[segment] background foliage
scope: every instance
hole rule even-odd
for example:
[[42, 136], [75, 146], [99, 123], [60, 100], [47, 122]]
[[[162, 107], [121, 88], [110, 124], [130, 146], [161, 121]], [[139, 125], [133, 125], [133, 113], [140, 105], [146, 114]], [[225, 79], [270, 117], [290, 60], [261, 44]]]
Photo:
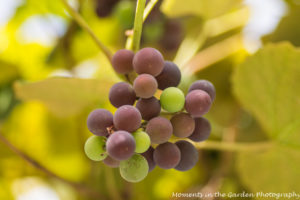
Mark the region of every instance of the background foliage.
[[[212, 109], [206, 117], [211, 121], [213, 129], [209, 141], [199, 145], [200, 160], [196, 167], [187, 172], [181, 172], [156, 168], [144, 181], [136, 184], [129, 184], [121, 178], [117, 170], [106, 167], [101, 163], [89, 161], [83, 153], [83, 143], [90, 135], [86, 127], [86, 117], [91, 110], [100, 107], [115, 111], [108, 101], [108, 91], [112, 84], [121, 80], [113, 71], [108, 60], [84, 29], [78, 26], [76, 20], [69, 15], [62, 1], [34, 0], [1, 0], [4, 19], [0, 18], [0, 140], [0, 199], [160, 199], [171, 199], [173, 192], [275, 192], [300, 192], [298, 181], [300, 177], [300, 133], [300, 64], [299, 35], [300, 29], [298, 24], [300, 5], [299, 1], [280, 1], [286, 11], [283, 17], [278, 17], [278, 23], [263, 37], [260, 45], [258, 40], [248, 40], [252, 33], [247, 27], [251, 22], [252, 8], [242, 0], [164, 0], [159, 2], [145, 22], [142, 35], [141, 46], [150, 46], [160, 49], [167, 60], [174, 60], [180, 67], [184, 75], [180, 88], [186, 92], [188, 84], [197, 79], [208, 79], [216, 85], [217, 97]], [[98, 38], [113, 52], [125, 47], [126, 39], [125, 31], [132, 28], [136, 1], [120, 0], [107, 17], [98, 17], [96, 10], [98, 0], [79, 0], [69, 2], [85, 20]], [[17, 148], [17, 153], [8, 148], [7, 140]], [[264, 7], [264, 3], [258, 1], [258, 7]]]

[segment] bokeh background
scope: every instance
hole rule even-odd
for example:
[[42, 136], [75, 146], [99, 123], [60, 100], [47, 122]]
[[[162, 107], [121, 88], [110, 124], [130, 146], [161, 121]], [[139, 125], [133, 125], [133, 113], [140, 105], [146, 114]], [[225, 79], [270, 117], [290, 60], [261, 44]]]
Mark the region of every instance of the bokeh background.
[[[299, 180], [300, 176], [299, 129], [300, 109], [300, 54], [296, 47], [300, 45], [300, 0], [163, 0], [159, 2], [144, 24], [141, 45], [158, 48], [167, 60], [172, 60], [179, 65], [184, 76], [180, 88], [185, 92], [192, 81], [198, 79], [208, 79], [216, 85], [217, 97], [211, 110], [206, 116], [212, 124], [212, 131], [209, 141], [213, 141], [216, 147], [199, 149], [200, 158], [197, 166], [187, 172], [179, 172], [175, 170], [162, 170], [157, 167], [141, 183], [131, 184], [121, 178], [117, 169], [110, 169], [100, 162], [92, 162], [84, 155], [83, 146], [86, 139], [91, 135], [86, 128], [86, 117], [91, 110], [100, 107], [115, 111], [108, 101], [108, 92], [111, 85], [121, 80], [115, 74], [103, 53], [99, 50], [85, 30], [81, 29], [68, 13], [60, 0], [0, 0], [0, 130], [1, 134], [0, 151], [0, 200], [16, 199], [21, 200], [128, 199], [174, 199], [173, 192], [255, 192], [300, 192]], [[127, 30], [133, 27], [136, 0], [70, 0], [69, 2], [87, 22], [101, 41], [113, 52], [125, 47]], [[15, 152], [8, 148], [10, 143], [19, 150]]]

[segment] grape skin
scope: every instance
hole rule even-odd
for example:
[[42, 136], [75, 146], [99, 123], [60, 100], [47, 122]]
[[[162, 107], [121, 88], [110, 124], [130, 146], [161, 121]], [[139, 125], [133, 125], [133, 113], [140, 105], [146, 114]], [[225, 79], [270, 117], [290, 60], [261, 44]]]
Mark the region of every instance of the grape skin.
[[157, 76], [158, 75], [162, 72], [164, 65], [164, 59], [161, 53], [157, 50], [153, 48], [143, 48], [136, 53], [133, 60], [133, 66], [135, 71], [139, 74], [149, 74], [153, 76]]
[[173, 128], [173, 134], [178, 137], [183, 138], [190, 136], [193, 132], [195, 128], [195, 122], [194, 120], [189, 114], [185, 113], [178, 113], [172, 117], [170, 121], [171, 121]]
[[161, 168], [166, 169], [170, 169], [176, 167], [180, 161], [181, 157], [180, 151], [178, 147], [174, 144], [169, 142], [168, 142], [158, 145], [154, 151], [153, 157], [156, 164]]
[[159, 115], [161, 110], [161, 107], [159, 101], [154, 97], [150, 97], [152, 98], [144, 99], [139, 99], [136, 105], [136, 107], [140, 112], [144, 120], [149, 120]]
[[112, 126], [113, 124], [113, 116], [108, 110], [102, 109], [95, 109], [97, 110], [93, 110], [89, 115], [87, 119], [87, 126], [90, 132], [91, 132], [96, 135], [100, 136], [104, 136], [108, 135], [108, 133], [107, 128]]
[[188, 93], [194, 90], [202, 90], [208, 93], [211, 98], [212, 101], [214, 101], [216, 94], [215, 88], [213, 84], [210, 81], [206, 80], [198, 80], [193, 83], [192, 84], [189, 88]]
[[160, 144], [168, 141], [172, 135], [173, 129], [171, 122], [167, 119], [159, 116], [159, 117], [152, 118], [148, 123], [146, 127], [146, 132], [150, 137], [152, 143], [156, 144]]
[[128, 105], [124, 105], [117, 109], [117, 110], [114, 115], [113, 119], [113, 123], [116, 129], [120, 130], [124, 130], [129, 132], [133, 132], [139, 128], [140, 127], [142, 118], [140, 113], [138, 109], [132, 106]]
[[131, 85], [125, 82], [120, 82], [115, 84], [111, 87], [111, 88], [109, 92], [109, 99], [112, 105], [118, 108], [124, 105], [133, 105], [136, 99], [136, 95]]
[[183, 141], [178, 141], [175, 143], [180, 150], [181, 154], [181, 158], [179, 164], [174, 168], [177, 170], [181, 171], [185, 171], [189, 170], [195, 166], [198, 161], [198, 152], [197, 150], [190, 142], [182, 140]]
[[92, 160], [97, 161], [99, 161], [104, 160], [107, 156], [107, 154], [105, 148], [106, 138], [102, 136], [98, 136], [92, 135], [94, 136], [89, 137], [85, 143], [84, 148], [85, 154], [88, 155], [86, 156]]
[[205, 118], [201, 117], [193, 119], [195, 120], [195, 129], [193, 133], [188, 138], [196, 142], [200, 142], [206, 140], [209, 136], [211, 132], [211, 127], [210, 122]]
[[106, 148], [109, 156], [110, 156], [114, 159], [119, 160], [126, 160], [131, 157], [134, 153], [136, 146], [135, 141], [132, 135], [129, 133], [125, 131], [117, 131], [110, 135], [109, 137], [106, 144]]
[[158, 83], [158, 88], [162, 90], [163, 90], [169, 87], [176, 87], [179, 85], [181, 78], [181, 73], [178, 67], [175, 63], [169, 61], [165, 61], [164, 67], [162, 72], [156, 77], [156, 79]]
[[139, 130], [138, 130], [133, 133], [132, 134], [135, 140], [136, 146], [135, 152], [138, 153], [142, 153], [146, 151], [148, 151], [146, 150], [150, 147], [151, 141], [149, 136], [146, 132]]
[[208, 112], [210, 108], [212, 102], [210, 96], [205, 91], [201, 90], [194, 90], [187, 94], [185, 101], [185, 107], [186, 111], [192, 115], [194, 117], [200, 117]]
[[184, 106], [185, 100], [185, 98], [183, 92], [179, 89], [175, 87], [169, 87], [163, 91], [160, 97], [160, 102], [163, 109], [167, 111], [172, 113], [180, 111]]
[[154, 149], [151, 145], [150, 148], [145, 152], [141, 154], [141, 155], [145, 157], [148, 163], [149, 168], [149, 172], [153, 170], [155, 168], [156, 164], [153, 158]]
[[127, 74], [133, 71], [133, 67], [132, 63], [134, 55], [134, 52], [126, 49], [121, 49], [114, 54], [112, 58], [112, 65], [114, 69], [117, 73], [123, 74]]
[[114, 159], [108, 155], [103, 161], [104, 164], [112, 168], [116, 168], [119, 167], [120, 161]]
[[156, 79], [151, 75], [147, 74], [141, 74], [134, 80], [133, 87], [135, 92], [138, 97], [145, 98], [145, 99], [148, 98], [152, 97], [155, 93], [158, 87]]
[[147, 161], [142, 155], [138, 154], [134, 154], [130, 159], [126, 160], [120, 162], [120, 168], [119, 166], [121, 176], [126, 180], [126, 181], [136, 183], [134, 182], [139, 182], [145, 178], [147, 176], [149, 169]]

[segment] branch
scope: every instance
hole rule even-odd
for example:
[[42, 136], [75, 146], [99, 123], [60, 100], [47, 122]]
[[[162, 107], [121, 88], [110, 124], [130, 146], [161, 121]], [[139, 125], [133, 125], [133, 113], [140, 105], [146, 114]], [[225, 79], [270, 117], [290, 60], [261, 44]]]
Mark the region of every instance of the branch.
[[79, 183], [68, 180], [52, 172], [45, 167], [37, 161], [32, 158], [26, 154], [16, 147], [11, 143], [0, 133], [0, 141], [4, 143], [6, 146], [20, 157], [31, 165], [35, 168], [41, 171], [47, 175], [48, 176], [56, 179], [69, 185], [75, 189], [75, 190], [84, 195], [86, 195], [93, 198], [94, 199], [105, 199], [99, 192], [84, 185]]
[[84, 19], [78, 14], [76, 10], [69, 5], [66, 0], [61, 0], [70, 14], [79, 25], [85, 30], [86, 30], [91, 37], [100, 49], [103, 52], [110, 62], [111, 62], [112, 54], [110, 50], [103, 44], [101, 42], [97, 37], [95, 34]]
[[143, 16], [143, 22], [145, 22], [145, 21], [149, 15], [156, 4], [159, 0], [150, 0], [150, 3], [149, 1], [145, 8]]
[[137, 0], [136, 11], [136, 12], [133, 31], [132, 35], [129, 35], [129, 36], [126, 43], [126, 48], [132, 50], [136, 52], [139, 49], [142, 32], [143, 22], [143, 18], [146, 1], [147, 0]]

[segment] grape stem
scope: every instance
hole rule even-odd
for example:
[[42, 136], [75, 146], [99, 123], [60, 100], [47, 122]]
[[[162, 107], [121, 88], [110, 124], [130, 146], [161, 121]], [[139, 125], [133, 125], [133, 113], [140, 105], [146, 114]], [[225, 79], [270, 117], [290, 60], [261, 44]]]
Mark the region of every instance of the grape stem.
[[144, 11], [143, 18], [143, 22], [145, 22], [145, 21], [151, 12], [152, 10], [159, 0], [150, 0], [147, 4]]
[[100, 41], [96, 35], [89, 26], [85, 20], [81, 17], [77, 11], [68, 4], [66, 0], [61, 0], [64, 5], [68, 11], [69, 13], [74, 19], [83, 29], [87, 31], [87, 32], [91, 37], [99, 48], [105, 55], [110, 62], [111, 62], [112, 54], [110, 50]]
[[3, 136], [1, 132], [0, 133], [0, 141], [4, 144], [12, 151], [24, 160], [37, 169], [41, 171], [50, 177], [51, 177], [71, 186], [72, 187], [77, 191], [83, 195], [86, 195], [94, 199], [106, 199], [99, 192], [87, 186], [80, 183], [74, 182], [61, 177], [48, 169], [37, 161], [26, 154], [16, 147], [11, 143]]
[[147, 0], [137, 0], [136, 11], [134, 23], [133, 33], [128, 38], [126, 44], [127, 49], [133, 50], [134, 52], [138, 51], [140, 44], [141, 37], [142, 33], [143, 21], [144, 12], [146, 1]]

